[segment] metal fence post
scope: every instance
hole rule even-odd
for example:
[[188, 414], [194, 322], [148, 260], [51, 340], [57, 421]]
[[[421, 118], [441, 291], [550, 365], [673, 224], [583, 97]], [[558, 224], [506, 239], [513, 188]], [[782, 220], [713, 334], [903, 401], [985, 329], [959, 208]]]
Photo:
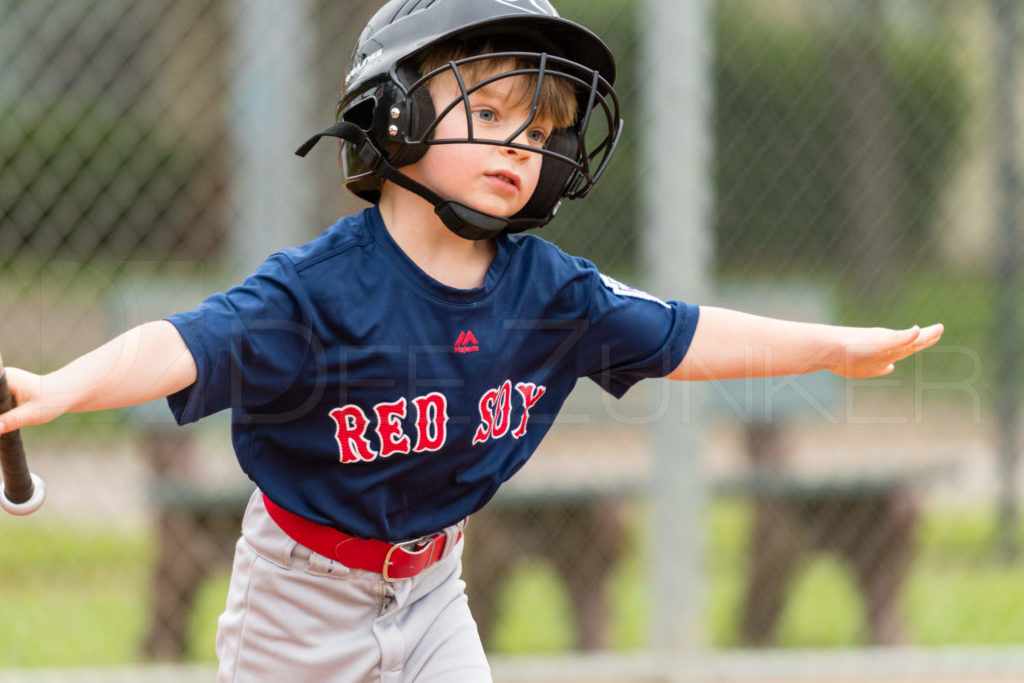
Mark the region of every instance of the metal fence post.
[[313, 53], [316, 31], [313, 3], [309, 0], [293, 0], [285, 4], [270, 0], [234, 0], [229, 4], [233, 41], [230, 68], [232, 82], [228, 124], [234, 156], [233, 188], [234, 212], [230, 230], [229, 260], [236, 273], [247, 273], [276, 249], [304, 241], [316, 205], [311, 193], [315, 186], [314, 165], [294, 156], [293, 151], [313, 131], [308, 111], [316, 100], [311, 81]]
[[[711, 205], [710, 164], [712, 150], [710, 62], [711, 58], [710, 4], [705, 0], [648, 0], [642, 33], [646, 38], [639, 77], [644, 95], [644, 180], [646, 212], [644, 230], [649, 279], [647, 286], [658, 296], [698, 302], [707, 299], [711, 251], [710, 220]], [[696, 387], [673, 383], [660, 394], [671, 406], [668, 416], [655, 424], [654, 520], [652, 534], [652, 574], [654, 601], [654, 643], [660, 650], [699, 648], [703, 641], [701, 618], [703, 519], [706, 490], [701, 471], [700, 395]]]
[[1018, 0], [994, 0], [992, 7], [995, 22], [994, 71], [995, 160], [997, 176], [997, 225], [994, 264], [996, 298], [993, 334], [997, 368], [995, 394], [1000, 480], [998, 514], [1000, 553], [1007, 560], [1015, 560], [1019, 554], [1017, 531], [1019, 515], [1016, 490], [1019, 455], [1020, 367], [1018, 359], [1021, 344], [1020, 323], [1017, 306], [1019, 288], [1022, 245], [1019, 214], [1020, 168], [1018, 157], [1018, 132], [1020, 111], [1016, 103], [1018, 75], [1016, 58], [1019, 16]]

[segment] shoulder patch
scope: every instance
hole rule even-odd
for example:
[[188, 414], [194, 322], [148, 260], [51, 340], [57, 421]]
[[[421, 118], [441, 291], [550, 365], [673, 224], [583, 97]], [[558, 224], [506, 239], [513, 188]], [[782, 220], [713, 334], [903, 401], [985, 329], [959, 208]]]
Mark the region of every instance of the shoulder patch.
[[664, 301], [657, 297], [638, 289], [634, 288], [604, 274], [599, 274], [604, 285], [616, 295], [625, 296], [650, 301], [668, 308], [669, 306]]

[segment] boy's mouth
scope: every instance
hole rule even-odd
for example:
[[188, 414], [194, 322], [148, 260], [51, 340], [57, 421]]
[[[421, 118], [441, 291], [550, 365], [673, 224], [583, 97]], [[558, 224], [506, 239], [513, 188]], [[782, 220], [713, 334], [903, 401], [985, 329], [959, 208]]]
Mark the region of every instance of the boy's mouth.
[[516, 189], [519, 189], [521, 185], [521, 180], [519, 176], [509, 171], [498, 171], [487, 173], [487, 177], [494, 178], [502, 182], [512, 186]]

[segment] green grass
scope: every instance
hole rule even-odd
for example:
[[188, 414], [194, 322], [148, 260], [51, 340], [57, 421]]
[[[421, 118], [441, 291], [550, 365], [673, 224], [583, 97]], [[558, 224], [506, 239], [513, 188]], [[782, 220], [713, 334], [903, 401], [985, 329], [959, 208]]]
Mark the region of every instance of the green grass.
[[151, 558], [150, 550], [142, 540], [110, 533], [57, 530], [8, 519], [0, 529], [0, 664], [4, 667], [28, 667], [66, 664], [91, 665], [109, 665], [137, 660], [139, 635], [142, 631], [148, 599], [148, 568]]
[[[0, 523], [0, 668], [55, 666], [104, 666], [140, 661], [150, 602], [149, 572], [154, 551], [146, 537], [102, 531], [86, 532], [9, 519]], [[1024, 639], [1024, 588], [1020, 564], [1003, 563], [996, 554], [991, 515], [950, 510], [930, 512], [918, 528], [918, 550], [901, 602], [912, 643], [928, 645], [1021, 643]], [[859, 645], [865, 642], [864, 609], [848, 569], [828, 556], [814, 556], [799, 569], [777, 631], [777, 642], [784, 647], [826, 647]], [[502, 591], [498, 610], [503, 616], [495, 631], [495, 650], [506, 653], [555, 652], [572, 647], [573, 629], [568, 600], [551, 568], [537, 561], [522, 564]], [[712, 643], [726, 647], [737, 645], [737, 614], [743, 599], [750, 506], [734, 500], [718, 500], [712, 505], [709, 523], [707, 569], [709, 577], [705, 623]], [[648, 642], [652, 599], [648, 589], [646, 551], [628, 553], [607, 586], [613, 648], [639, 649]], [[212, 662], [216, 622], [227, 588], [227, 574], [222, 572], [206, 583], [190, 623], [189, 659]]]
[[[140, 661], [151, 602], [150, 568], [155, 554], [147, 539], [133, 535], [99, 531], [85, 532], [6, 520], [0, 527], [0, 668], [52, 666], [106, 666]], [[221, 574], [208, 581], [200, 594], [190, 627], [189, 659], [212, 662], [216, 617], [222, 609], [227, 587], [227, 574]]]
[[988, 515], [950, 514], [925, 518], [920, 529], [920, 549], [918, 561], [904, 596], [904, 612], [912, 619], [914, 640], [928, 646], [945, 643], [976, 642], [996, 645], [1024, 643], [1024, 613], [1019, 609], [1024, 602], [1024, 584], [1021, 580], [1022, 563], [1007, 562], [999, 557], [994, 520]]

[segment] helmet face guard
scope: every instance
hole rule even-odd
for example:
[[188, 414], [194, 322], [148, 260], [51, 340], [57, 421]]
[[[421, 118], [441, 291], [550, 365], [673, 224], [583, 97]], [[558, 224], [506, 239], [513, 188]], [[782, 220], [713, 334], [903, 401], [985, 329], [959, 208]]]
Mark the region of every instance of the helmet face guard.
[[[567, 172], [561, 195], [572, 200], [585, 196], [601, 176], [611, 157], [621, 131], [619, 102], [611, 85], [595, 71], [585, 69], [575, 62], [543, 53], [501, 52], [475, 56], [453, 61], [425, 75], [411, 85], [407, 97], [416, 103], [427, 99], [418, 92], [426, 89], [428, 81], [445, 73], [451, 73], [459, 89], [459, 96], [436, 112], [436, 116], [421, 130], [410, 130], [394, 123], [394, 131], [401, 137], [400, 145], [425, 149], [435, 145], [474, 143], [514, 148], [540, 154], [549, 162], [565, 167]], [[535, 80], [528, 118], [503, 141], [475, 136], [470, 98], [471, 94], [499, 80], [516, 76], [531, 77]], [[571, 128], [554, 131], [543, 149], [513, 141], [537, 119], [544, 80], [556, 77], [570, 84], [577, 93], [580, 105], [576, 123]], [[461, 66], [482, 60], [509, 61], [517, 60], [535, 60], [536, 66], [511, 70], [491, 75], [468, 87], [462, 75]], [[434, 133], [441, 120], [461, 106], [466, 118], [468, 133], [466, 138], [438, 139]]]
[[[576, 199], [587, 195], [604, 171], [618, 142], [622, 124], [618, 99], [613, 88], [614, 64], [602, 41], [577, 25], [553, 15], [516, 12], [503, 3], [480, 0], [438, 0], [374, 30], [374, 23], [394, 2], [382, 9], [366, 29], [356, 50], [337, 112], [337, 123], [310, 139], [297, 153], [304, 155], [322, 135], [342, 137], [341, 159], [348, 190], [375, 204], [385, 179], [424, 197], [453, 232], [469, 239], [487, 238], [503, 232], [517, 232], [544, 225], [554, 217], [563, 198]], [[439, 195], [400, 172], [399, 168], [418, 161], [433, 145], [485, 144], [526, 150], [544, 156], [536, 190], [522, 210], [510, 217], [491, 216]], [[475, 92], [504, 78], [528, 77], [533, 83], [528, 116], [507, 139], [498, 140], [476, 135], [469, 99]], [[539, 113], [543, 85], [554, 77], [569, 85], [577, 100], [577, 118], [571, 127], [553, 131], [542, 149], [514, 141], [533, 124]], [[416, 57], [425, 49], [451, 38], [494, 35], [544, 49], [494, 51], [451, 61], [420, 76]], [[402, 35], [428, 29], [439, 8], [448, 12], [442, 18], [449, 22], [459, 9], [478, 11], [489, 7], [501, 14], [514, 14], [452, 30], [438, 31], [439, 37], [410, 49], [388, 63], [385, 37], [403, 29]], [[435, 133], [442, 118], [462, 114], [466, 115], [466, 137], [439, 139]], [[449, 76], [458, 87], [453, 101], [435, 103], [428, 86], [432, 79]], [[467, 84], [462, 68], [484, 60], [515, 66], [501, 73], [476, 64], [476, 72], [486, 74], [480, 81]], [[555, 38], [575, 43], [589, 64], [554, 53], [558, 48]]]

